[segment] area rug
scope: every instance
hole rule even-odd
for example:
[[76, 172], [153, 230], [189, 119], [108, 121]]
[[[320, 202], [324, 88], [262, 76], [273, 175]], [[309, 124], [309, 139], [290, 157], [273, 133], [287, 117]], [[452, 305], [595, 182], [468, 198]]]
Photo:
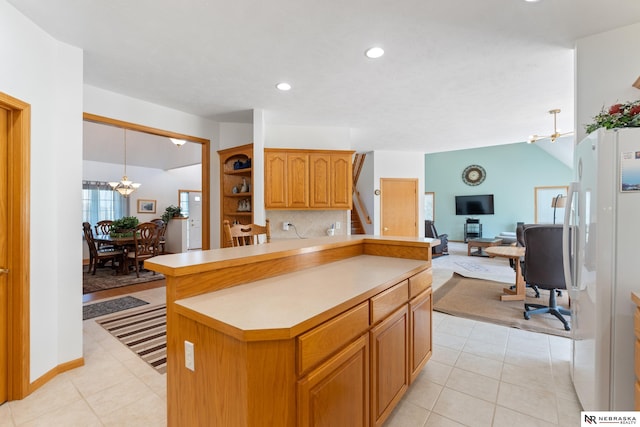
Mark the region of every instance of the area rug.
[[455, 264], [469, 271], [476, 272], [484, 272], [488, 271], [487, 268], [482, 265], [477, 263], [460, 261], [456, 261]]
[[101, 326], [161, 374], [166, 373], [166, 305], [163, 304], [125, 313], [96, 321]]
[[83, 294], [91, 293], [104, 290], [153, 281], [165, 279], [163, 275], [158, 273], [154, 275], [152, 271], [143, 270], [140, 273], [139, 279], [134, 272], [127, 274], [122, 274], [114, 275], [114, 270], [110, 267], [98, 268], [95, 275], [86, 272], [87, 266], [83, 266]]
[[[435, 291], [433, 296], [434, 310], [456, 316], [537, 332], [556, 335], [570, 338], [570, 331], [565, 331], [561, 322], [555, 317], [549, 314], [535, 315], [528, 320], [523, 318], [524, 306], [524, 301], [500, 301], [503, 288], [510, 287], [509, 283], [498, 282], [466, 277], [455, 272], [451, 279], [445, 283]], [[549, 297], [548, 291], [540, 290], [541, 294], [540, 298], [535, 298], [533, 291], [527, 288], [526, 302], [530, 303], [547, 304]], [[559, 305], [568, 308], [568, 292], [564, 291], [562, 296], [557, 299]]]
[[148, 302], [129, 296], [106, 301], [97, 303], [85, 305], [83, 307], [83, 320], [86, 320], [105, 315], [148, 304]]

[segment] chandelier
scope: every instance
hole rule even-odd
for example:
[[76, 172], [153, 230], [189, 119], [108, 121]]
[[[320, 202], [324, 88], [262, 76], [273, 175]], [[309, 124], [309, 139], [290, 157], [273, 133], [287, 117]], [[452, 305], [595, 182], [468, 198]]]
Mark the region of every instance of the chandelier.
[[527, 141], [528, 144], [533, 143], [539, 140], [549, 138], [553, 144], [556, 140], [556, 139], [562, 136], [568, 135], [573, 133], [573, 131], [564, 133], [559, 133], [559, 130], [557, 128], [557, 115], [562, 110], [558, 109], [549, 110], [549, 114], [552, 114], [554, 117], [554, 132], [550, 135], [543, 136], [535, 135], [531, 135]]
[[126, 144], [127, 140], [126, 135], [126, 129], [123, 129], [124, 133], [124, 174], [120, 182], [108, 182], [112, 189], [118, 192], [123, 196], [126, 197], [131, 194], [137, 189], [141, 186], [141, 184], [132, 182], [127, 176], [126, 169]]

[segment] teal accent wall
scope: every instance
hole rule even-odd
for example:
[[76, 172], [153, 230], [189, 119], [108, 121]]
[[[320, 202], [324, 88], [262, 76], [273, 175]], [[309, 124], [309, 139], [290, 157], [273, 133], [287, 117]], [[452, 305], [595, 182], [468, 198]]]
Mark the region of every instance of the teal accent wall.
[[[572, 169], [534, 144], [517, 143], [511, 144], [472, 149], [435, 153], [425, 155], [425, 192], [435, 192], [435, 224], [439, 234], [448, 234], [449, 240], [463, 241], [464, 233], [464, 226], [467, 216], [455, 214], [455, 195], [494, 194], [495, 215], [477, 215], [483, 226], [483, 237], [493, 237], [504, 231], [515, 231], [517, 222], [533, 223], [535, 216], [535, 187], [568, 185], [573, 175]], [[486, 170], [486, 180], [478, 186], [468, 186], [462, 180], [462, 171], [471, 164], [478, 164]]]

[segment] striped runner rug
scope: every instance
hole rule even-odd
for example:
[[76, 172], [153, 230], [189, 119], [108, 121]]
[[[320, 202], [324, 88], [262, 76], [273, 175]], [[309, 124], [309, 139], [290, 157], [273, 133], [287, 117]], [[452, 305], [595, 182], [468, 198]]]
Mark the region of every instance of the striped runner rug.
[[166, 304], [148, 307], [143, 309], [132, 311], [96, 321], [101, 326], [161, 374], [166, 373]]

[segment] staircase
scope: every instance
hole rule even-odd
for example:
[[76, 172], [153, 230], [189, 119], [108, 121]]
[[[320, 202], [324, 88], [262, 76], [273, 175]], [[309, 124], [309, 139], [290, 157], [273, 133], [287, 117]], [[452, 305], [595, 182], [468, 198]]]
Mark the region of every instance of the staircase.
[[[354, 155], [353, 168], [353, 200], [351, 214], [351, 234], [366, 234], [366, 231], [364, 227], [362, 218], [364, 218], [367, 224], [371, 224], [371, 220], [361, 199], [360, 194], [357, 188], [357, 185], [360, 173], [363, 166], [366, 154], [357, 153]], [[357, 206], [360, 206], [360, 211], [358, 210]]]
[[357, 209], [352, 208], [351, 213], [351, 233], [352, 235], [359, 234], [366, 234], [366, 232], [363, 225], [359, 215], [357, 211]]

